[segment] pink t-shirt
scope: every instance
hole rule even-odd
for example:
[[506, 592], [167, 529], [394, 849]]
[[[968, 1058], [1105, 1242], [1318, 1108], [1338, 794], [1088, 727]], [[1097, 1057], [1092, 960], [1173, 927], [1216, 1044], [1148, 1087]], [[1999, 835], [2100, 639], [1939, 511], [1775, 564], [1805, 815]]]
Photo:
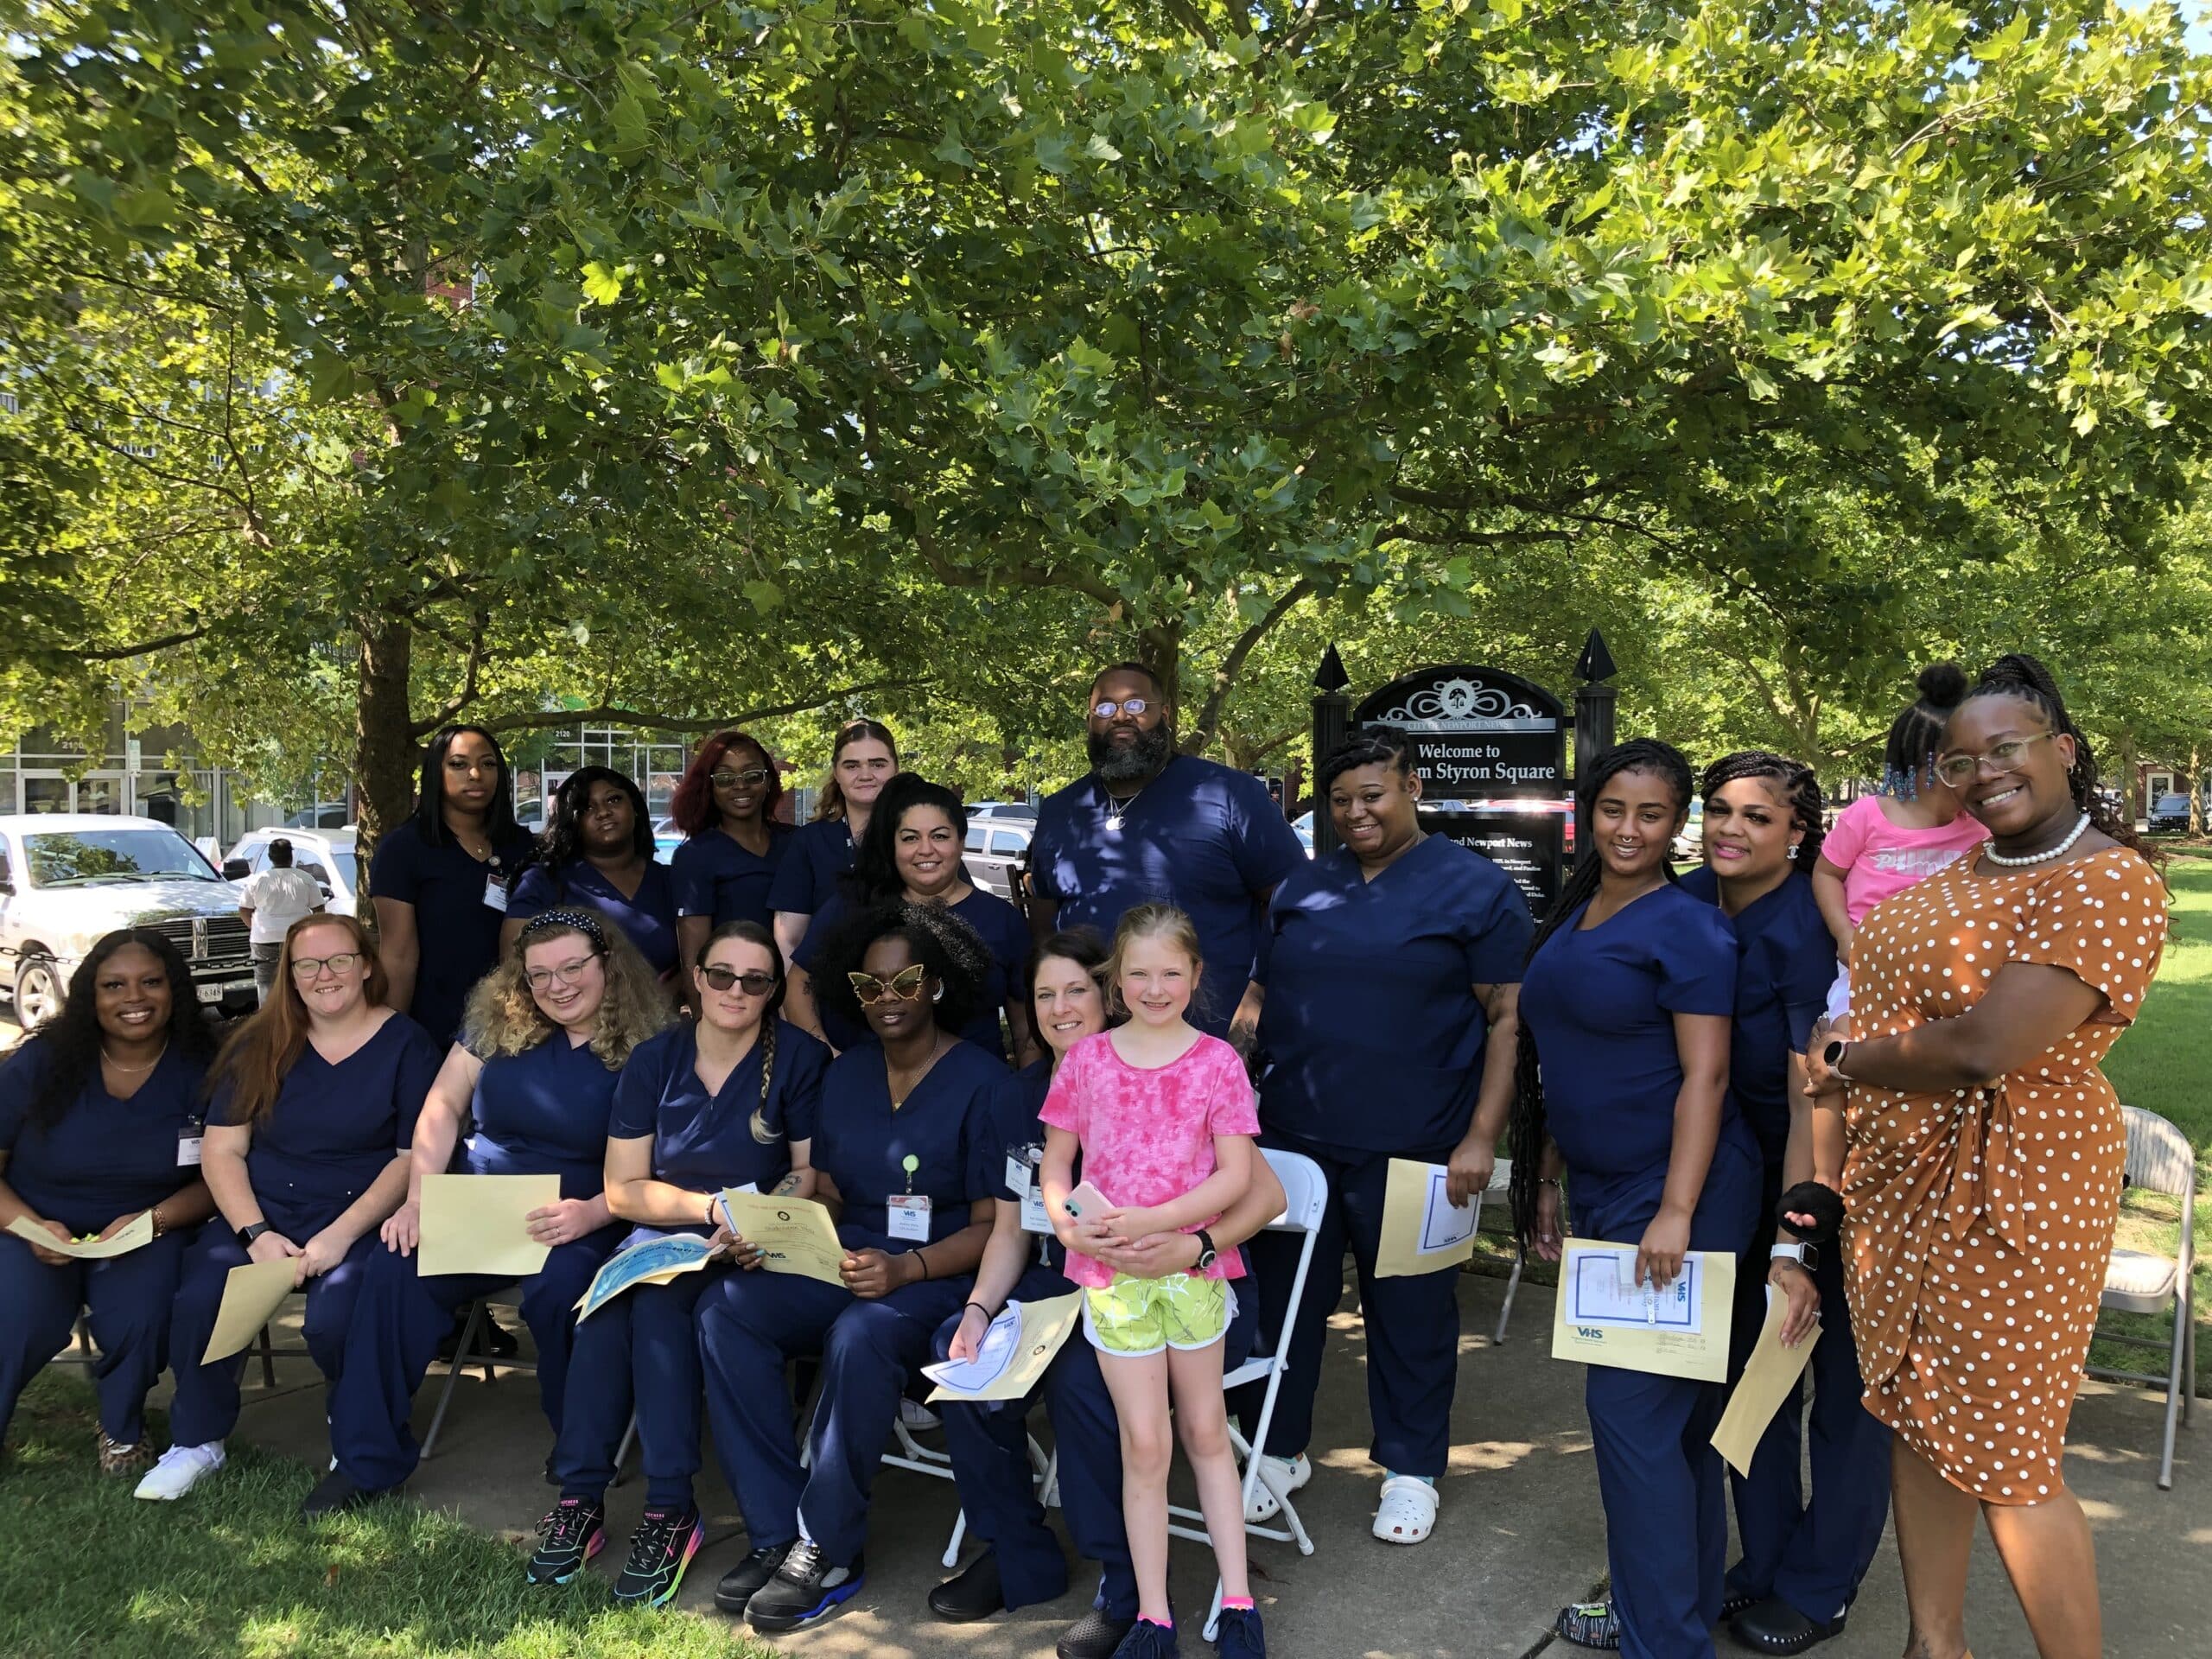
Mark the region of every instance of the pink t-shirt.
[[1896, 825], [1883, 810], [1880, 796], [1862, 796], [1845, 808], [1821, 848], [1821, 856], [1846, 872], [1845, 888], [1847, 918], [1855, 929], [1872, 907], [1950, 865], [1989, 838], [1989, 831], [1965, 810], [1947, 825], [1923, 830]]
[[[1167, 1065], [1148, 1069], [1132, 1066], [1116, 1051], [1109, 1033], [1100, 1033], [1079, 1041], [1058, 1064], [1039, 1115], [1042, 1122], [1075, 1134], [1082, 1146], [1082, 1174], [1119, 1208], [1148, 1207], [1174, 1201], [1192, 1191], [1217, 1170], [1212, 1139], [1220, 1135], [1258, 1135], [1259, 1124], [1244, 1064], [1226, 1041], [1202, 1033], [1190, 1049]], [[1113, 1281], [1113, 1269], [1095, 1258], [1071, 1250], [1066, 1257], [1066, 1276], [1079, 1285], [1102, 1288]], [[1244, 1269], [1239, 1251], [1221, 1251], [1205, 1276], [1224, 1279], [1243, 1277]]]

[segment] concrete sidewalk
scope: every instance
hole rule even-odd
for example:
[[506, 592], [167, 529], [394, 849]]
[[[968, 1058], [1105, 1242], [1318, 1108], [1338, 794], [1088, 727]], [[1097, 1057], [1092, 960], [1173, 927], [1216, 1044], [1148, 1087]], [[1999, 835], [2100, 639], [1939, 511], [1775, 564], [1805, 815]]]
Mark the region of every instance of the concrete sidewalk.
[[[1559, 1605], [1589, 1594], [1605, 1575], [1604, 1530], [1577, 1367], [1548, 1358], [1550, 1291], [1525, 1286], [1505, 1344], [1491, 1344], [1503, 1282], [1471, 1273], [1461, 1279], [1464, 1338], [1452, 1461], [1437, 1534], [1419, 1548], [1385, 1546], [1367, 1534], [1380, 1472], [1367, 1461], [1362, 1329], [1356, 1314], [1336, 1320], [1317, 1421], [1315, 1480], [1298, 1499], [1317, 1552], [1303, 1558], [1289, 1545], [1255, 1542], [1255, 1581], [1274, 1659], [1519, 1659], [1536, 1652], [1577, 1653], [1549, 1634]], [[2173, 1491], [2155, 1488], [2162, 1402], [2152, 1395], [2090, 1383], [2075, 1415], [2068, 1471], [2096, 1528], [2108, 1654], [2181, 1655], [2212, 1652], [2212, 1459], [2196, 1454], [2201, 1429], [2182, 1433]], [[1077, 1564], [1071, 1592], [1058, 1602], [965, 1627], [936, 1622], [925, 1606], [957, 1509], [951, 1483], [887, 1469], [877, 1488], [866, 1587], [830, 1621], [777, 1644], [798, 1655], [957, 1656], [982, 1659], [1049, 1655], [1060, 1630], [1084, 1611], [1095, 1578]], [[523, 1543], [552, 1500], [540, 1472], [550, 1443], [529, 1376], [512, 1374], [487, 1386], [474, 1370], [458, 1389], [440, 1448], [410, 1486], [416, 1498]], [[306, 1360], [280, 1361], [278, 1389], [261, 1389], [257, 1363], [250, 1368], [243, 1436], [318, 1465], [327, 1456], [318, 1381]], [[1886, 1537], [1846, 1635], [1815, 1649], [1828, 1659], [1895, 1659], [1907, 1628], [1893, 1541]], [[1980, 1659], [2010, 1659], [2035, 1650], [1986, 1536], [1978, 1540], [1970, 1596], [1970, 1632]], [[700, 1486], [710, 1535], [687, 1579], [682, 1604], [712, 1614], [711, 1589], [747, 1547], [734, 1504], [717, 1477]], [[1173, 1562], [1187, 1656], [1211, 1651], [1194, 1637], [1214, 1577], [1208, 1552], [1178, 1541]], [[611, 1582], [642, 1501], [634, 1478], [610, 1495], [611, 1545], [594, 1570]], [[442, 1373], [439, 1367], [418, 1400], [417, 1428], [426, 1427]]]

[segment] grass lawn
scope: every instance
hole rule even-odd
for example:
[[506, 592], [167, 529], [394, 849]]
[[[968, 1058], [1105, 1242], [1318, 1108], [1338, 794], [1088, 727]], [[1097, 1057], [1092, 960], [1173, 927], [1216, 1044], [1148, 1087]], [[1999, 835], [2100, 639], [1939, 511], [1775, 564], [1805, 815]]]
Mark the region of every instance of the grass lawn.
[[565, 1588], [532, 1589], [523, 1580], [524, 1550], [407, 1502], [380, 1504], [347, 1516], [303, 1526], [296, 1512], [315, 1477], [303, 1464], [237, 1445], [213, 1502], [137, 1503], [130, 1480], [101, 1480], [92, 1462], [96, 1421], [90, 1388], [73, 1368], [54, 1368], [35, 1382], [16, 1411], [0, 1484], [0, 1512], [15, 1514], [21, 1548], [0, 1554], [0, 1655], [81, 1659], [773, 1659], [768, 1649], [739, 1637], [727, 1620], [613, 1609], [605, 1579], [589, 1575]]

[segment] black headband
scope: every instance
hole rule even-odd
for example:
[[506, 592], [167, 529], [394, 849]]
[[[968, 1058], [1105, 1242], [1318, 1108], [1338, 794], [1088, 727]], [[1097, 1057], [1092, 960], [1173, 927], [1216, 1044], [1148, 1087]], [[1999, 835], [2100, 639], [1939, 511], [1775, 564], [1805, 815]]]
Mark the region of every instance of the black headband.
[[525, 942], [535, 933], [555, 928], [572, 929], [586, 935], [601, 953], [607, 950], [607, 938], [599, 919], [587, 912], [569, 908], [543, 912], [525, 923], [520, 938]]

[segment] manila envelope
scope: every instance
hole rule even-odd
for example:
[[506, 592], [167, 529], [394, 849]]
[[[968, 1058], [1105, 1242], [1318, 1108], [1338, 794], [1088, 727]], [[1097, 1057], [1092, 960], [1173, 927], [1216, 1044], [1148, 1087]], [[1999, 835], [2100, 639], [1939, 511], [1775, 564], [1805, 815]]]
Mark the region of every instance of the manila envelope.
[[1465, 1207], [1452, 1207], [1446, 1196], [1446, 1166], [1392, 1158], [1388, 1164], [1384, 1214], [1381, 1226], [1375, 1273], [1376, 1277], [1420, 1275], [1460, 1265], [1471, 1259], [1482, 1195], [1477, 1194]]
[[123, 1230], [105, 1240], [92, 1239], [62, 1242], [22, 1217], [10, 1223], [6, 1231], [60, 1255], [77, 1259], [90, 1260], [108, 1259], [132, 1251], [151, 1242], [154, 1236], [151, 1208], [141, 1212]]
[[543, 1268], [550, 1248], [531, 1238], [525, 1217], [529, 1212], [559, 1201], [559, 1178], [556, 1174], [494, 1175], [439, 1173], [422, 1177], [417, 1274], [424, 1277], [460, 1273], [491, 1274], [512, 1279], [529, 1277]]
[[798, 1274], [842, 1286], [844, 1281], [839, 1268], [846, 1254], [826, 1206], [814, 1200], [728, 1190], [721, 1193], [720, 1202], [731, 1230], [763, 1252], [762, 1270]]
[[1765, 1287], [1766, 1307], [1760, 1335], [1712, 1438], [1712, 1444], [1739, 1474], [1747, 1475], [1758, 1444], [1806, 1366], [1823, 1332], [1817, 1324], [1794, 1349], [1782, 1344], [1780, 1331], [1787, 1311], [1787, 1299], [1770, 1284]]
[[1636, 1245], [1571, 1239], [1565, 1242], [1554, 1322], [1552, 1357], [1714, 1382], [1726, 1382], [1737, 1259], [1726, 1253], [1691, 1251], [1685, 1255], [1682, 1273], [1671, 1287], [1653, 1295], [1630, 1284]]
[[[200, 1363], [207, 1365], [244, 1351], [294, 1289], [297, 1271], [295, 1257], [264, 1262], [250, 1262], [229, 1269], [211, 1338]], [[219, 1216], [214, 1224], [224, 1224]]]
[[1025, 1399], [1073, 1330], [1081, 1313], [1082, 1294], [1078, 1292], [1039, 1301], [1009, 1303], [986, 1333], [976, 1362], [965, 1363], [947, 1361], [923, 1366], [923, 1373], [938, 1384], [928, 1399], [982, 1402]]

